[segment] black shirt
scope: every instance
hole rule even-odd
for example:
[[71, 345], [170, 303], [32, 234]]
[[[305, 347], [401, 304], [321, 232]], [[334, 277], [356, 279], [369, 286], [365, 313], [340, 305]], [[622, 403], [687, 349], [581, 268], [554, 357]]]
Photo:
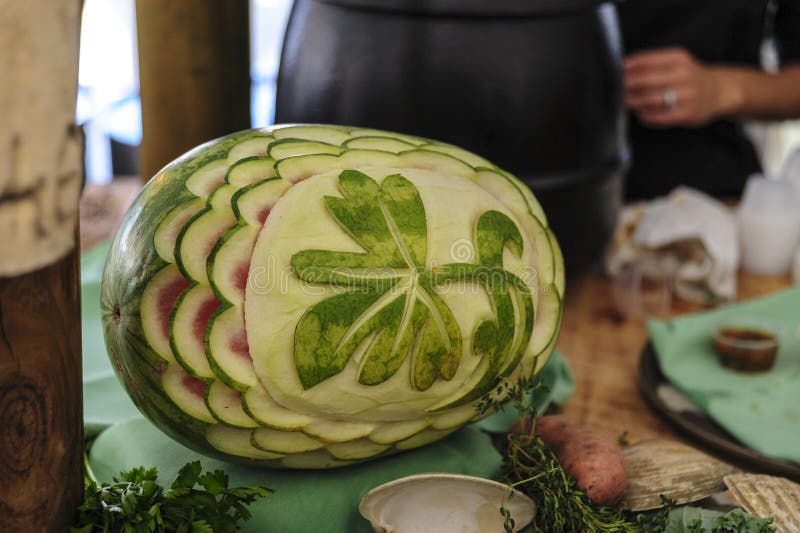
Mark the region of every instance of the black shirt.
[[[759, 69], [761, 42], [766, 35], [774, 35], [783, 64], [800, 58], [800, 0], [629, 0], [618, 5], [626, 54], [648, 49], [682, 46], [701, 62], [754, 67]], [[632, 113], [628, 124], [634, 162], [628, 174], [626, 192], [627, 198], [646, 198], [665, 194], [680, 184], [686, 184], [718, 196], [739, 196], [747, 176], [761, 169], [754, 148], [744, 134], [740, 123], [720, 119], [700, 128], [677, 128], [655, 129], [642, 125]]]

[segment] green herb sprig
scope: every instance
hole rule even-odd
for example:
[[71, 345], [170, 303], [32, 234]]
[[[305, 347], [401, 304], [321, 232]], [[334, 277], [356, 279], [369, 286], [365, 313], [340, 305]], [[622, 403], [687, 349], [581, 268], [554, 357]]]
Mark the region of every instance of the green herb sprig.
[[[559, 533], [581, 533], [631, 532], [638, 531], [636, 525], [626, 517], [622, 510], [596, 505], [578, 488], [574, 479], [561, 465], [553, 452], [534, 434], [537, 411], [533, 400], [537, 392], [545, 389], [545, 385], [536, 377], [526, 377], [512, 385], [505, 382], [498, 385], [491, 396], [478, 404], [476, 408], [479, 413], [501, 410], [506, 399], [510, 399], [522, 422], [520, 433], [510, 433], [507, 438], [502, 473], [505, 482], [529, 496], [534, 502], [536, 511], [532, 525], [534, 532]], [[504, 528], [508, 531], [513, 531], [508, 509], [500, 508], [505, 520]], [[530, 416], [530, 423], [527, 428], [523, 420]]]
[[529, 432], [508, 435], [508, 449], [503, 468], [505, 479], [513, 487], [521, 490], [534, 500], [536, 508], [533, 525], [535, 532], [562, 533], [579, 532], [594, 533], [637, 531], [636, 525], [627, 519], [623, 511], [594, 504], [576, 485], [575, 481], [562, 467], [554, 454], [533, 432], [533, 427]]
[[[674, 502], [662, 496], [663, 505], [660, 509], [644, 512], [634, 512], [602, 506], [593, 502], [579, 489], [573, 477], [562, 467], [553, 451], [535, 434], [536, 408], [533, 401], [536, 393], [545, 387], [538, 378], [524, 378], [514, 385], [505, 382], [497, 385], [492, 396], [475, 406], [479, 414], [501, 410], [506, 400], [510, 400], [520, 416], [520, 433], [509, 433], [506, 441], [502, 473], [504, 480], [510, 487], [521, 491], [533, 500], [536, 511], [531, 525], [534, 532], [540, 533], [773, 533], [772, 518], [762, 519], [735, 509], [727, 513], [692, 507], [675, 507]], [[500, 512], [504, 518], [504, 530], [508, 533], [514, 530], [514, 523], [509, 510], [502, 506]], [[530, 423], [524, 422], [529, 417]]]
[[272, 492], [269, 488], [261, 486], [228, 487], [228, 475], [222, 470], [203, 473], [200, 461], [194, 461], [182, 467], [170, 488], [165, 490], [158, 482], [157, 469], [140, 467], [121, 473], [110, 484], [104, 483], [99, 485], [87, 469], [86, 500], [79, 508], [79, 518], [77, 524], [71, 529], [72, 533], [116, 532], [133, 533], [147, 533], [167, 531], [182, 533], [232, 533], [236, 531], [240, 522], [248, 520], [251, 515], [246, 506]]
[[773, 533], [777, 530], [772, 524], [772, 518], [763, 519], [746, 513], [739, 509], [734, 509], [726, 513], [694, 507], [685, 506], [676, 508], [671, 511], [666, 526], [661, 530], [652, 530], [656, 532], [675, 533]]

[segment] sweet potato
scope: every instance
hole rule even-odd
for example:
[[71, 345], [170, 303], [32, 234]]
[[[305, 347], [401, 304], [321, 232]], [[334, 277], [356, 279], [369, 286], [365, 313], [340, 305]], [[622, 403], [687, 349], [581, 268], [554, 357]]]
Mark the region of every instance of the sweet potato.
[[[561, 415], [539, 416], [536, 421], [535, 433], [556, 455], [563, 468], [574, 477], [578, 486], [593, 502], [604, 505], [613, 505], [618, 502], [625, 492], [627, 478], [622, 454], [618, 447], [613, 443], [570, 421]], [[530, 420], [526, 419], [521, 423], [516, 423], [510, 431], [518, 433], [530, 431]]]

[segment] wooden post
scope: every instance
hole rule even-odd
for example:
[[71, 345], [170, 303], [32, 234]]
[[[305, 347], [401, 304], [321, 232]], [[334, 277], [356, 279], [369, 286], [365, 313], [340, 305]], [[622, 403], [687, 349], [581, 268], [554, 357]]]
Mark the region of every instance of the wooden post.
[[0, 15], [0, 118], [4, 127], [0, 128], [0, 531], [65, 531], [73, 522], [83, 494], [82, 457], [82, 388], [77, 239], [78, 202], [82, 180], [82, 136], [74, 123], [76, 95], [81, 0], [29, 0], [25, 2], [4, 2]]
[[250, 98], [248, 0], [137, 0], [136, 5], [143, 135], [140, 151], [140, 170], [143, 180], [147, 180], [166, 164], [192, 147], [222, 135], [250, 127]]

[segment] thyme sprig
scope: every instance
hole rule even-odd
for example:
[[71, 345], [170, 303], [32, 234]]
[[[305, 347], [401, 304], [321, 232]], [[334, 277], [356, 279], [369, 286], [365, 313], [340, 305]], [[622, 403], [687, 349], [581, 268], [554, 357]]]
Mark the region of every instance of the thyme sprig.
[[[532, 525], [534, 532], [559, 533], [584, 532], [588, 533], [629, 532], [639, 531], [635, 524], [620, 510], [594, 504], [577, 486], [573, 477], [562, 467], [554, 453], [535, 433], [535, 423], [537, 412], [535, 401], [537, 393], [546, 392], [547, 386], [537, 377], [523, 377], [515, 383], [501, 382], [491, 395], [476, 406], [479, 413], [501, 410], [508, 399], [520, 416], [520, 429], [518, 433], [509, 433], [505, 445], [505, 453], [502, 471], [504, 481], [533, 500], [536, 511]], [[504, 527], [507, 532], [513, 531], [514, 525], [509, 510], [501, 506], [504, 519]]]
[[[536, 512], [532, 523], [533, 532], [541, 533], [663, 533], [768, 533], [776, 531], [770, 519], [761, 519], [745, 513], [738, 509], [725, 513], [692, 507], [675, 507], [674, 502], [662, 496], [662, 507], [653, 511], [634, 512], [602, 506], [591, 501], [578, 487], [573, 477], [562, 467], [554, 453], [535, 433], [537, 411], [535, 403], [535, 394], [547, 388], [538, 377], [527, 377], [514, 384], [507, 381], [498, 384], [492, 395], [478, 404], [476, 408], [480, 414], [501, 410], [509, 399], [519, 414], [519, 431], [507, 434], [502, 475], [510, 489], [517, 489], [533, 500]], [[503, 504], [499, 510], [504, 519], [504, 532], [514, 532], [515, 523], [509, 509]], [[626, 431], [621, 440], [628, 441]]]
[[534, 433], [534, 424], [532, 423], [529, 431], [508, 435], [508, 447], [503, 470], [506, 482], [532, 498], [535, 504], [536, 511], [532, 525], [535, 532], [562, 533], [581, 532], [594, 533], [638, 531], [636, 524], [630, 521], [621, 510], [602, 506], [595, 504], [577, 487], [574, 479], [565, 471], [552, 451]]

